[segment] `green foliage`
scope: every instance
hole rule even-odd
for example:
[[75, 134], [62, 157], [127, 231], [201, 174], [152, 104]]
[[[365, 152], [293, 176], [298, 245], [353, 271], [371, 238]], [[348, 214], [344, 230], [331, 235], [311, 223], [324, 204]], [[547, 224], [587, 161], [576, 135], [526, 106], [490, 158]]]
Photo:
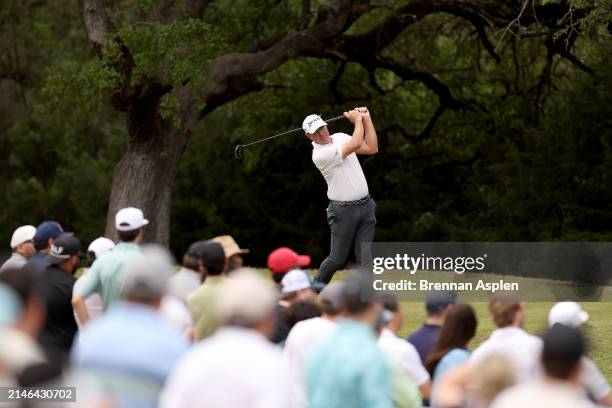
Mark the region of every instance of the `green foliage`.
[[[428, 136], [418, 138], [440, 104], [437, 95], [418, 81], [404, 81], [390, 71], [376, 70], [373, 84], [367, 70], [350, 62], [335, 81], [341, 62], [311, 58], [293, 59], [263, 77], [264, 83], [277, 85], [226, 104], [205, 118], [194, 133], [175, 182], [172, 211], [172, 247], [179, 255], [191, 241], [225, 233], [233, 234], [241, 245], [253, 249], [248, 262], [262, 264], [269, 249], [285, 244], [314, 255], [315, 264], [327, 254], [329, 235], [325, 217], [326, 184], [310, 160], [311, 146], [300, 132], [248, 149], [242, 162], [233, 158], [233, 146], [300, 126], [304, 115], [315, 112], [329, 118], [355, 106], [368, 105], [379, 133], [380, 154], [360, 159], [377, 204], [377, 241], [484, 240], [610, 240], [612, 227], [612, 192], [611, 47], [604, 23], [610, 21], [609, 2], [598, 0], [598, 8], [579, 28], [581, 35], [572, 51], [598, 74], [592, 77], [556, 55], [549, 82], [540, 79], [546, 63], [546, 49], [542, 38], [510, 39], [496, 48], [503, 61], [498, 64], [483, 48], [470, 23], [440, 12], [413, 24], [384, 51], [383, 55], [432, 75], [447, 85], [456, 99], [466, 103], [465, 109], [445, 111]], [[76, 7], [44, 2], [10, 2], [0, 12], [0, 45], [2, 66], [27, 67], [24, 81], [5, 80], [0, 83], [0, 193], [4, 199], [0, 222], [0, 242], [7, 242], [15, 226], [55, 218], [88, 242], [103, 232], [113, 169], [128, 143], [124, 114], [116, 113], [108, 99], [120, 88], [156, 79], [173, 89], [160, 99], [159, 116], [179, 127], [183, 125], [177, 112], [181, 109], [176, 89], [187, 83], [191, 92], [201, 92], [212, 60], [223, 53], [243, 51], [254, 42], [299, 26], [301, 18], [301, 1], [271, 3], [264, 0], [212, 1], [204, 20], [174, 20], [166, 24], [147, 22], [158, 2], [141, 0], [124, 2], [110, 16], [118, 31], [98, 59], [85, 37]], [[350, 32], [365, 33], [402, 2], [377, 1], [382, 6], [358, 20]], [[119, 69], [124, 45], [134, 60], [128, 81]], [[352, 132], [346, 121], [331, 124], [332, 131]], [[312, 1], [312, 10], [330, 2]], [[498, 38], [489, 33], [495, 47]]]

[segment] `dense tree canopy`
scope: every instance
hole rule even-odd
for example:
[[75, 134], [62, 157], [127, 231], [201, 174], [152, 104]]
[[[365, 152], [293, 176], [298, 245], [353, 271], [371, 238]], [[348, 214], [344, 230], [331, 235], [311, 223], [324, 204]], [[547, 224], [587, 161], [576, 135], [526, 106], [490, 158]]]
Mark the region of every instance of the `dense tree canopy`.
[[[108, 213], [125, 204], [141, 205], [154, 219], [148, 238], [167, 243], [179, 254], [191, 240], [231, 232], [243, 246], [253, 248], [252, 262], [261, 263], [267, 250], [284, 243], [322, 258], [327, 246], [325, 183], [310, 161], [310, 144], [298, 133], [248, 150], [243, 161], [233, 159], [233, 146], [301, 125], [304, 115], [315, 112], [329, 117], [354, 106], [368, 105], [379, 132], [380, 154], [361, 160], [377, 203], [377, 241], [460, 240], [610, 240], [612, 223], [612, 158], [610, 1], [497, 1], [485, 0], [329, 1], [197, 0], [171, 1], [79, 1], [75, 3], [26, 1], [3, 2], [0, 18], [0, 189], [5, 204], [0, 216], [0, 242], [7, 242], [13, 227], [54, 217], [88, 241], [104, 232]], [[336, 123], [331, 129], [349, 130], [347, 123]]]

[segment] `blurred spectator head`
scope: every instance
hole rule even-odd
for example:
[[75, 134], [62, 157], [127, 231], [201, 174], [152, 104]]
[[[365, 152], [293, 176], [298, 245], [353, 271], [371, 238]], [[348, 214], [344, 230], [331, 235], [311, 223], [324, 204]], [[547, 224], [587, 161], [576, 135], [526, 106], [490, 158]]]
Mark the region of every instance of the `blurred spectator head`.
[[477, 402], [475, 406], [489, 406], [499, 393], [515, 384], [516, 380], [515, 368], [511, 360], [500, 354], [493, 354], [476, 363], [471, 371], [470, 386], [468, 390], [470, 394], [469, 399]]
[[33, 269], [29, 268], [23, 268], [21, 269], [6, 269], [0, 276], [0, 282], [12, 290], [19, 300], [20, 310], [18, 315], [13, 322], [13, 326], [31, 337], [36, 338], [42, 330], [46, 317], [46, 309], [44, 287], [42, 276]]
[[321, 316], [321, 309], [315, 301], [311, 300], [301, 300], [292, 303], [286, 310], [286, 322], [289, 329], [290, 329], [297, 323], [301, 321]]
[[312, 281], [306, 272], [300, 269], [295, 269], [286, 273], [282, 279], [280, 285], [282, 296], [283, 299], [290, 302], [306, 300], [315, 302], [317, 290], [321, 289], [318, 283]]
[[34, 245], [34, 239], [36, 232], [36, 227], [30, 225], [26, 225], [17, 228], [13, 233], [11, 238], [10, 245], [11, 249], [15, 252], [29, 259], [36, 252]]
[[142, 254], [137, 261], [135, 261], [126, 274], [123, 289], [123, 297], [128, 301], [147, 304], [155, 307], [159, 307], [161, 299], [165, 293], [167, 282], [171, 275], [174, 269], [174, 262], [170, 253], [164, 248], [159, 245], [144, 245], [141, 250]]
[[396, 296], [392, 293], [389, 292], [382, 295], [383, 305], [383, 317], [384, 325], [390, 330], [396, 333], [400, 330], [403, 324], [404, 319], [404, 315], [401, 306], [398, 301]]
[[585, 341], [580, 331], [574, 328], [558, 323], [549, 328], [546, 332], [543, 337], [542, 363], [547, 376], [559, 380], [564, 380], [572, 382], [578, 381], [580, 374], [580, 363], [581, 359], [586, 353], [586, 346]]
[[441, 291], [433, 291], [427, 294], [425, 301], [426, 311], [428, 316], [442, 316], [448, 311], [450, 307], [456, 303], [456, 296], [453, 292], [440, 290]]
[[307, 267], [311, 261], [311, 257], [307, 255], [301, 255], [287, 247], [281, 247], [272, 251], [268, 256], [267, 263], [268, 268], [272, 273], [272, 278], [276, 283], [280, 283], [284, 275], [289, 271], [295, 268]]
[[39, 252], [48, 252], [48, 251], [54, 240], [60, 236], [67, 235], [73, 235], [69, 232], [64, 232], [63, 228], [58, 222], [54, 221], [44, 221], [37, 227], [35, 236], [34, 237], [34, 241], [35, 249]]
[[573, 328], [579, 328], [589, 320], [589, 316], [578, 303], [571, 301], [564, 301], [556, 304], [552, 307], [549, 313], [548, 319], [550, 328], [556, 323], [560, 323]]
[[347, 318], [363, 322], [375, 329], [382, 321], [383, 308], [381, 298], [375, 294], [369, 293], [369, 297], [365, 291], [369, 288], [367, 279], [362, 278], [358, 272], [347, 278], [344, 282], [343, 287], [343, 297], [345, 301], [346, 315]]
[[91, 266], [95, 260], [99, 258], [103, 255], [109, 252], [113, 249], [115, 245], [113, 241], [105, 237], [100, 237], [92, 241], [89, 246], [87, 252], [87, 260], [88, 266]]
[[473, 308], [468, 304], [455, 304], [449, 311], [440, 330], [438, 337], [431, 351], [427, 357], [425, 363], [427, 370], [432, 374], [440, 361], [447, 353], [456, 348], [465, 348], [475, 334], [477, 325], [477, 319]]
[[236, 271], [227, 279], [223, 282], [219, 290], [216, 306], [216, 314], [222, 325], [244, 327], [253, 329], [270, 338], [276, 328], [275, 316], [274, 312], [278, 297], [278, 291], [273, 285], [254, 270], [243, 268]]
[[517, 297], [513, 295], [508, 295], [502, 294], [493, 297], [489, 303], [489, 308], [496, 326], [500, 328], [511, 326], [521, 327], [524, 320], [524, 316], [523, 305]]
[[227, 262], [223, 248], [220, 244], [211, 240], [205, 241], [198, 241], [192, 244], [191, 245], [188, 250], [188, 255], [194, 258], [198, 259], [198, 270], [204, 274], [204, 276], [217, 276], [223, 274], [226, 270]]
[[149, 220], [145, 219], [142, 210], [134, 207], [126, 207], [128, 208], [123, 208], [118, 211], [115, 216], [115, 226], [121, 242], [129, 242], [140, 243], [142, 240], [144, 227], [149, 224]]
[[345, 309], [345, 303], [343, 289], [343, 282], [331, 282], [325, 286], [319, 295], [319, 303], [323, 314], [329, 317], [335, 317], [341, 315]]
[[59, 266], [72, 275], [77, 270], [80, 258], [81, 244], [77, 237], [73, 236], [60, 236], [54, 240], [50, 250], [48, 258], [50, 264]]
[[222, 245], [228, 264], [228, 272], [243, 267], [244, 261], [242, 255], [246, 254], [250, 252], [250, 250], [241, 248], [231, 235], [223, 235], [213, 238], [212, 240]]

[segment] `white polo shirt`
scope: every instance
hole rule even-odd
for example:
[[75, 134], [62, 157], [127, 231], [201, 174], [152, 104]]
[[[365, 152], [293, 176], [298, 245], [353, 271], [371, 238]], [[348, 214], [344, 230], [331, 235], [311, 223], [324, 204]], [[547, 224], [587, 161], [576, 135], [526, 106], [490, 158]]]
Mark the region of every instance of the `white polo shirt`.
[[367, 182], [364, 174], [356, 154], [352, 153], [343, 160], [342, 146], [351, 140], [351, 136], [344, 133], [338, 133], [331, 135], [333, 143], [327, 144], [318, 144], [312, 141], [313, 147], [312, 160], [325, 179], [328, 185], [327, 195], [329, 200], [342, 201], [352, 201], [361, 199], [369, 194]]
[[509, 359], [514, 365], [518, 384], [538, 377], [541, 373], [540, 366], [540, 358], [543, 345], [542, 340], [538, 337], [529, 334], [520, 328], [516, 327], [506, 327], [494, 330], [488, 339], [479, 346], [470, 356], [470, 363], [476, 363], [481, 361], [487, 357], [494, 354], [499, 354]]
[[416, 349], [412, 344], [405, 340], [398, 337], [390, 330], [385, 328], [380, 335], [377, 343], [380, 348], [390, 360], [394, 361], [400, 365], [405, 373], [415, 385], [420, 386], [427, 382], [431, 377], [423, 365]]
[[160, 397], [160, 408], [191, 408], [212, 407], [235, 408], [286, 408], [290, 406], [289, 397], [289, 378], [287, 366], [280, 350], [259, 333], [252, 330], [235, 327], [221, 327], [215, 334], [193, 346], [180, 360], [171, 374]]
[[308, 407], [305, 389], [305, 363], [308, 353], [323, 339], [334, 331], [337, 325], [335, 322], [319, 317], [309, 319], [298, 322], [290, 331], [284, 346], [283, 352], [289, 366], [291, 386], [290, 390], [291, 396], [291, 408], [304, 408]]
[[595, 408], [595, 405], [590, 402], [585, 396], [582, 390], [570, 383], [548, 379], [542, 379], [511, 387], [501, 393], [491, 404], [491, 408], [505, 408], [528, 407], [551, 408]]

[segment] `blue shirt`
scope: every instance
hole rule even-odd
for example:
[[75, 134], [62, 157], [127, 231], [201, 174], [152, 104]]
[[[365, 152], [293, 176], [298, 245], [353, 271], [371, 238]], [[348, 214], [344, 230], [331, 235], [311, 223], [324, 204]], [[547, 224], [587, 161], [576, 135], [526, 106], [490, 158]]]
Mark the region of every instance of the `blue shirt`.
[[72, 355], [74, 365], [78, 367], [81, 375], [91, 380], [116, 399], [121, 407], [156, 407], [158, 396], [168, 376], [180, 357], [189, 347], [188, 342], [161, 320], [156, 309], [148, 306], [132, 303], [116, 303], [100, 318], [92, 321], [86, 326], [81, 334], [79, 347], [75, 344]]
[[425, 361], [428, 355], [431, 351], [438, 337], [440, 330], [440, 326], [425, 323], [420, 329], [416, 331], [409, 335], [407, 339], [416, 349], [420, 357], [423, 364], [425, 364]]
[[377, 345], [373, 330], [364, 324], [347, 319], [340, 322], [337, 329], [319, 343], [307, 357], [306, 368], [306, 385], [308, 400], [310, 408], [342, 408], [346, 407], [357, 408], [392, 408], [391, 387], [389, 369], [384, 355]]
[[440, 360], [435, 369], [433, 375], [433, 379], [434, 381], [439, 378], [447, 371], [469, 360], [470, 353], [467, 349], [455, 348], [450, 351]]

